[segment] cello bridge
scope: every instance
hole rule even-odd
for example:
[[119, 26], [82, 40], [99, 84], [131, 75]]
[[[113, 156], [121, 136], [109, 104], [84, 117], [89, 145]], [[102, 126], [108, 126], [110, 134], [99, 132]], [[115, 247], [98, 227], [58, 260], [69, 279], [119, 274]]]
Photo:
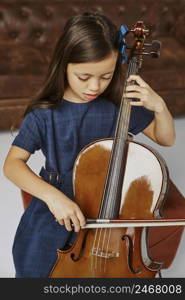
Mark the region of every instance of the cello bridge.
[[101, 249], [93, 248], [91, 253], [94, 257], [95, 256], [108, 259], [112, 258], [119, 257], [119, 252], [114, 252], [102, 251]]

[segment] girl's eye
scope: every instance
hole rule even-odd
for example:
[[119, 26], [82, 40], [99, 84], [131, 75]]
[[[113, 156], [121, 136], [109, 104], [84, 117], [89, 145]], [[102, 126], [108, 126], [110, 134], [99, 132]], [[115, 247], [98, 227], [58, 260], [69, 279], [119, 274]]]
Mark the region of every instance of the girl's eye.
[[[78, 77], [79, 80], [84, 81], [86, 81], [90, 78], [84, 78]], [[100, 79], [106, 80], [110, 80], [112, 78], [110, 77], [105, 77], [107, 78], [103, 77]]]
[[82, 78], [78, 77], [79, 80], [84, 81], [86, 81], [90, 78]]
[[103, 77], [101, 78], [104, 80], [110, 80], [112, 78], [110, 77], [105, 77], [107, 78]]

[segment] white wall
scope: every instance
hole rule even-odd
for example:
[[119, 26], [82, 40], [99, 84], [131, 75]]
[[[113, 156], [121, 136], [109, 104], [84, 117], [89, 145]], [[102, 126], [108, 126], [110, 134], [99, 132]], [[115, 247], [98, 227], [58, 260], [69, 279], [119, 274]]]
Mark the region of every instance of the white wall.
[[[0, 210], [0, 277], [14, 277], [14, 269], [11, 251], [14, 235], [20, 218], [23, 211], [23, 207], [19, 188], [14, 185], [5, 178], [2, 173], [2, 169], [3, 163], [9, 148], [14, 137], [11, 136], [10, 132], [0, 132], [0, 189], [1, 193]], [[175, 122], [177, 138], [176, 143], [173, 147], [161, 147], [150, 141], [141, 134], [135, 137], [135, 141], [143, 142], [158, 150], [166, 161], [169, 169], [171, 178], [183, 195], [185, 195], [185, 160], [184, 156], [185, 136], [185, 118], [176, 118]], [[162, 277], [185, 277], [185, 252], [184, 248], [185, 242], [185, 233], [184, 233], [175, 259], [169, 269], [162, 271]], [[37, 173], [43, 164], [43, 158], [40, 152], [37, 154], [30, 158], [29, 164]]]

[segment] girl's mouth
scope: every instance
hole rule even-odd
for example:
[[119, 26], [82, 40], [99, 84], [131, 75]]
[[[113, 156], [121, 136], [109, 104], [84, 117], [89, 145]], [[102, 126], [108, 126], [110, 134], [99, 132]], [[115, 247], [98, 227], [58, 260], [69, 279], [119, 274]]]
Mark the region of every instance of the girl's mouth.
[[85, 94], [85, 97], [90, 100], [94, 99], [98, 97], [98, 94]]

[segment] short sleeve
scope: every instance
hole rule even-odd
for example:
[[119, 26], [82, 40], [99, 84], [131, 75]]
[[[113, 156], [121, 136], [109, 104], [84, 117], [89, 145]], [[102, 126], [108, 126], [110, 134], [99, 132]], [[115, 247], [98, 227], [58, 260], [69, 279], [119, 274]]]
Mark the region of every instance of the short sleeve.
[[36, 111], [36, 110], [27, 114], [20, 127], [18, 135], [15, 138], [12, 144], [12, 145], [20, 147], [33, 154], [35, 151], [40, 149], [41, 148], [43, 132], [43, 121]]
[[139, 106], [140, 107], [132, 106], [131, 111], [130, 121], [129, 126], [129, 132], [130, 132], [135, 135], [141, 132], [151, 123], [154, 118], [154, 113], [143, 107]]

